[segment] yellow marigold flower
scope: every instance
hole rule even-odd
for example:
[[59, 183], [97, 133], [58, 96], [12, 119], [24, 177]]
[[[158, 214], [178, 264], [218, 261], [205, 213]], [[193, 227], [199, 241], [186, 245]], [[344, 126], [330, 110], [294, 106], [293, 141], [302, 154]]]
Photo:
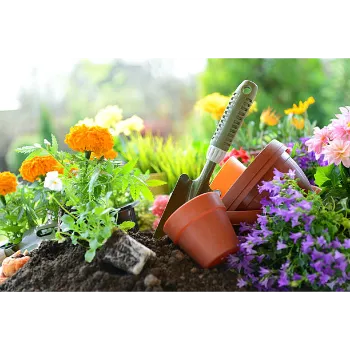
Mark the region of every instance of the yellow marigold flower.
[[1, 172], [0, 175], [0, 195], [4, 196], [10, 193], [16, 192], [17, 184], [17, 179], [15, 175], [9, 172]]
[[305, 102], [299, 101], [299, 105], [293, 104], [293, 107], [285, 110], [285, 114], [294, 114], [301, 115], [305, 113], [308, 110], [309, 106], [315, 103], [315, 100], [311, 95]]
[[45, 176], [49, 172], [54, 171], [58, 171], [61, 175], [63, 172], [63, 168], [56, 160], [56, 159], [49, 155], [50, 156], [41, 156], [43, 157], [38, 156], [24, 161], [21, 166], [19, 170], [21, 175], [23, 179], [30, 182], [34, 182], [36, 180], [41, 176]]
[[96, 125], [107, 128], [109, 128], [113, 127], [119, 122], [123, 119], [122, 112], [122, 108], [121, 110], [118, 106], [114, 105], [115, 106], [108, 106], [105, 108], [99, 111], [95, 118]]
[[295, 127], [296, 128], [299, 130], [300, 130], [304, 129], [305, 123], [305, 119], [303, 118], [298, 118], [293, 116], [291, 120], [291, 122]]
[[274, 126], [278, 124], [281, 117], [278, 115], [277, 115], [275, 111], [270, 108], [272, 107], [268, 107], [268, 109], [264, 110], [262, 113], [260, 118], [261, 122], [269, 126]]
[[205, 112], [210, 113], [213, 119], [220, 120], [229, 102], [230, 98], [230, 97], [222, 95], [218, 93], [213, 93], [209, 95], [208, 95], [196, 103], [196, 108], [197, 108]]
[[[103, 154], [103, 157], [106, 159], [111, 159], [111, 160], [115, 159], [118, 155], [118, 153], [113, 149], [112, 149], [108, 151]], [[101, 156], [96, 156], [96, 154], [94, 153], [92, 153], [90, 159], [99, 158], [101, 158]]]
[[94, 152], [98, 156], [100, 156], [106, 152], [113, 148], [114, 142], [113, 138], [111, 134], [107, 128], [103, 128], [98, 126], [89, 127], [85, 125], [79, 125], [71, 128], [69, 134], [66, 135], [65, 142], [71, 149], [80, 152], [86, 152], [84, 151]]
[[133, 115], [133, 116], [127, 119], [123, 120], [116, 124], [112, 132], [114, 136], [117, 136], [121, 134], [128, 136], [134, 131], [139, 132], [143, 130], [144, 128], [144, 123], [143, 119], [135, 115]]
[[248, 111], [247, 116], [248, 116], [253, 113], [258, 112], [257, 103], [258, 102], [254, 101]]

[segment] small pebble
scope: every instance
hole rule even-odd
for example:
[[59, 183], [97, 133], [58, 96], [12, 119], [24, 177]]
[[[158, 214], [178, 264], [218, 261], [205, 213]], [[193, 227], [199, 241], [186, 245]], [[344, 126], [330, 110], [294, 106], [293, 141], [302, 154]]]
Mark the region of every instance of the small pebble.
[[198, 276], [199, 279], [203, 279], [204, 275], [202, 274]]
[[180, 261], [184, 259], [185, 257], [185, 256], [181, 251], [177, 250], [173, 251], [171, 255], [173, 256], [171, 257], [173, 257]]
[[160, 281], [161, 282], [158, 278], [151, 274], [148, 274], [144, 280], [144, 284], [147, 288], [156, 286], [160, 285]]
[[195, 267], [191, 269], [190, 271], [191, 273], [195, 273], [199, 270]]
[[185, 276], [183, 275], [179, 277], [181, 278], [180, 279], [184, 281], [185, 280]]

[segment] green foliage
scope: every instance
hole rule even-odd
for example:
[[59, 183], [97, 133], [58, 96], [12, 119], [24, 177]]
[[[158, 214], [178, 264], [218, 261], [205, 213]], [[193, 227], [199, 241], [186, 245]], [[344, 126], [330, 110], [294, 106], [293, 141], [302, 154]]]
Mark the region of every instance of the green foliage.
[[[18, 171], [22, 163], [26, 158], [27, 154], [24, 149], [21, 153], [15, 152], [16, 149], [25, 147], [27, 145], [31, 144], [33, 145], [38, 140], [38, 136], [32, 135], [24, 135], [26, 136], [21, 136], [15, 139], [11, 144], [6, 155], [6, 160], [9, 170], [14, 173], [18, 173]], [[28, 146], [31, 147], [35, 147], [33, 146]]]
[[82, 244], [87, 250], [85, 257], [89, 263], [94, 257], [97, 249], [101, 247], [112, 234], [112, 229], [116, 227], [125, 231], [133, 227], [133, 223], [127, 222], [117, 225], [118, 211], [114, 205], [121, 202], [120, 194], [129, 193], [123, 198], [135, 200], [143, 198], [153, 202], [153, 196], [147, 184], [154, 186], [164, 182], [149, 180], [149, 174], [143, 174], [136, 166], [137, 158], [122, 166], [120, 162], [115, 160], [107, 160], [103, 158], [90, 160], [90, 152], [72, 154], [58, 150], [58, 144], [56, 138], [52, 134], [50, 144], [46, 144], [45, 148], [40, 145], [22, 148], [16, 151], [27, 153], [29, 158], [38, 153], [51, 155], [63, 166], [64, 172], [60, 179], [63, 185], [62, 191], [55, 192], [43, 187], [43, 182], [36, 182], [34, 186], [38, 187], [39, 192], [43, 197], [40, 202], [46, 201], [46, 206], [58, 217], [60, 212], [64, 213], [61, 219], [60, 231], [57, 232], [57, 238], [61, 240], [69, 237], [74, 244]]
[[[323, 62], [319, 59], [208, 59], [207, 67], [200, 77], [201, 89], [202, 95], [218, 92], [229, 96], [234, 90], [243, 80], [248, 79], [253, 80], [259, 87], [259, 92], [256, 99], [260, 110], [264, 109], [270, 106], [275, 109], [279, 114], [283, 115], [285, 109], [291, 107], [293, 103], [298, 103], [300, 99], [303, 101], [312, 95], [317, 101], [321, 101], [324, 93], [323, 89], [328, 81], [324, 68]], [[325, 110], [322, 103], [317, 103], [312, 112], [311, 120], [316, 120], [319, 125], [325, 124], [330, 117], [329, 112]], [[256, 115], [255, 120], [258, 124], [258, 115]]]
[[165, 173], [167, 177], [167, 181], [170, 193], [174, 188], [179, 176], [184, 173], [188, 174], [193, 179], [199, 176], [206, 160], [206, 153], [210, 138], [207, 143], [198, 141], [193, 141], [189, 139], [175, 141], [171, 136], [166, 140], [160, 137], [148, 134], [144, 136], [135, 133], [131, 136], [129, 141], [123, 145], [121, 149], [118, 149], [119, 153], [125, 160], [129, 161], [137, 159], [137, 166], [142, 172], [161, 173]]
[[19, 184], [16, 192], [6, 195], [6, 198], [2, 197], [0, 204], [0, 235], [6, 237], [9, 243], [17, 244], [21, 242], [24, 232], [43, 223], [47, 215], [47, 211], [51, 208], [45, 205], [48, 204], [42, 201], [37, 191], [35, 186]]

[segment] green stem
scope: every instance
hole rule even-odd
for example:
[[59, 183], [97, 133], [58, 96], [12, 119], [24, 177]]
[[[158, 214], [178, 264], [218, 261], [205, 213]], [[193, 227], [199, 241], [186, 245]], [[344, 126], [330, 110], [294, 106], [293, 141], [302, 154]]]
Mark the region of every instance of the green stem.
[[72, 214], [65, 208], [61, 204], [55, 197], [55, 196], [52, 197], [54, 200], [64, 212], [70, 216], [75, 220], [77, 220], [77, 217], [76, 217]]
[[349, 170], [341, 163], [339, 166], [340, 174], [342, 178], [343, 183], [348, 193], [349, 195], [350, 193], [350, 185], [348, 181], [349, 179]]
[[3, 204], [5, 208], [6, 206], [7, 203], [6, 202], [5, 196], [1, 195], [0, 196], [0, 200]]
[[89, 151], [85, 151], [85, 158], [88, 160], [90, 160], [91, 154], [93, 152]]

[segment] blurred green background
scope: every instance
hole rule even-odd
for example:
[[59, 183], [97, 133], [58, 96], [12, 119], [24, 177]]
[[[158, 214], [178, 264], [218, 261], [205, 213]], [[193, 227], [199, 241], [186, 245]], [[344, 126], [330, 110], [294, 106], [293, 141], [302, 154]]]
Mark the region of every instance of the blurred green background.
[[202, 133], [196, 134], [196, 130], [205, 127], [210, 133], [216, 125], [209, 117], [204, 120], [197, 116], [194, 106], [198, 99], [215, 91], [229, 96], [243, 79], [254, 80], [260, 86], [257, 98], [259, 112], [249, 117], [258, 121], [262, 110], [270, 106], [283, 116], [285, 109], [312, 96], [317, 100], [309, 114], [310, 119], [320, 126], [325, 125], [338, 111], [338, 106], [350, 105], [350, 59], [311, 59], [110, 59], [103, 60], [89, 59], [70, 61], [14, 62], [0, 62], [0, 71], [2, 78], [0, 82], [0, 171], [17, 169], [22, 160], [21, 156], [14, 153], [14, 149], [25, 144], [41, 141], [53, 131], [58, 136], [61, 147], [64, 147], [64, 136], [72, 125], [83, 118], [93, 118], [100, 109], [108, 105], [119, 105], [123, 110], [123, 116], [128, 117], [136, 114], [145, 120], [146, 131], [165, 136], [171, 134], [175, 137], [188, 135], [200, 140]]

